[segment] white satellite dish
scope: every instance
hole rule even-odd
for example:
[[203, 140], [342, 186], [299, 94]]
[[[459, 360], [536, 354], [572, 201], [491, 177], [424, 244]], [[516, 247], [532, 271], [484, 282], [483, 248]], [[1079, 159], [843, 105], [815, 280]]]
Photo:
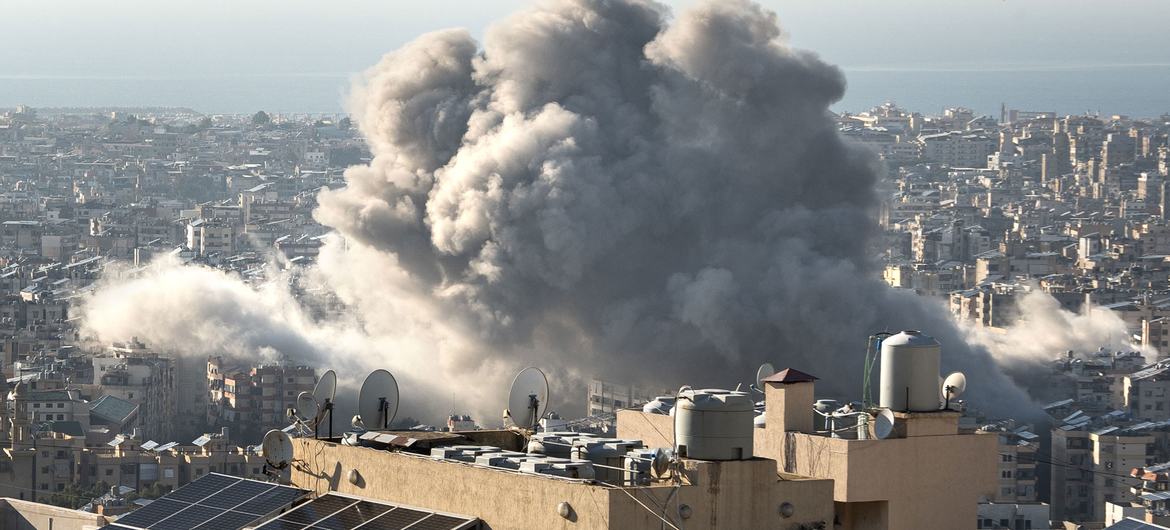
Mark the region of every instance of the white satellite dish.
[[543, 416], [548, 405], [549, 393], [549, 386], [545, 374], [536, 367], [527, 367], [520, 371], [515, 377], [510, 390], [507, 409], [510, 413], [512, 419], [518, 427], [530, 429], [535, 427]]
[[360, 389], [358, 407], [359, 415], [365, 427], [371, 430], [383, 430], [388, 428], [395, 417], [397, 413], [399, 402], [399, 390], [397, 382], [391, 373], [383, 369], [378, 369], [369, 374]]
[[331, 409], [334, 402], [337, 384], [337, 378], [336, 373], [332, 370], [328, 370], [320, 377], [318, 382], [315, 386], [312, 394], [316, 401], [320, 405], [322, 416], [326, 411]]
[[770, 362], [765, 362], [758, 368], [756, 376], [755, 389], [762, 392], [764, 387], [762, 380], [776, 373], [774, 366]]
[[320, 407], [317, 401], [312, 393], [303, 390], [298, 396], [296, 402], [296, 415], [297, 419], [311, 427], [315, 425], [318, 418]]
[[262, 441], [262, 447], [263, 455], [268, 465], [277, 469], [282, 469], [287, 466], [293, 457], [293, 447], [291, 437], [283, 431], [274, 429], [267, 432]]
[[944, 407], [949, 408], [950, 401], [955, 399], [965, 392], [967, 384], [965, 375], [961, 372], [954, 372], [947, 376], [941, 386], [941, 389], [946, 406]]
[[874, 416], [873, 426], [874, 434], [877, 439], [886, 439], [891, 437], [894, 431], [895, 419], [894, 413], [889, 408], [882, 409]]

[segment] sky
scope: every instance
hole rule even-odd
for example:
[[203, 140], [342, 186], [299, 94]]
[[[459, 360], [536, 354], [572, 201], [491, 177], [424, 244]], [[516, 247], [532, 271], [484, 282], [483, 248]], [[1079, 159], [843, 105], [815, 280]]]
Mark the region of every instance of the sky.
[[[346, 74], [363, 70], [384, 54], [423, 32], [448, 27], [466, 27], [479, 37], [489, 23], [530, 3], [518, 0], [430, 0], [424, 3], [395, 0], [131, 0], [4, 0], [5, 30], [0, 33], [0, 79], [28, 77], [169, 78], [268, 75], [310, 76]], [[1170, 4], [1164, 0], [1127, 0], [1123, 2], [1091, 0], [764, 0], [763, 4], [777, 12], [794, 45], [813, 50], [847, 70], [1017, 69], [1056, 69], [1106, 65], [1167, 64], [1170, 33], [1163, 30]], [[675, 8], [691, 4], [691, 0], [667, 1]]]

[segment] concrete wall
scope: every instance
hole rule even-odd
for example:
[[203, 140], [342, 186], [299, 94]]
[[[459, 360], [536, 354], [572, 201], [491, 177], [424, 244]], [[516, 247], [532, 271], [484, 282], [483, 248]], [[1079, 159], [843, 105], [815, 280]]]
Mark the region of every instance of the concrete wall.
[[[993, 435], [926, 436], [898, 439], [876, 440], [851, 440], [795, 433], [781, 433], [787, 440], [787, 448], [775, 455], [783, 470], [801, 475], [834, 479], [834, 499], [846, 503], [884, 501], [888, 503], [888, 528], [943, 528], [952, 529], [975, 528], [977, 502], [982, 498], [992, 498], [997, 486], [997, 438]], [[774, 449], [785, 444], [771, 444]]]
[[[769, 410], [769, 427], [755, 430], [754, 456], [776, 460], [780, 471], [802, 476], [833, 480], [833, 497], [837, 503], [837, 517], [845, 530], [868, 528], [897, 530], [915, 528], [975, 529], [977, 504], [980, 500], [993, 498], [998, 486], [998, 438], [993, 434], [957, 434], [957, 415], [953, 413], [898, 414], [897, 432], [911, 437], [880, 440], [859, 440], [836, 438], [785, 431], [780, 427], [784, 422]], [[620, 411], [617, 418], [619, 437], [669, 443], [673, 425], [669, 416], [644, 414], [640, 411]], [[769, 386], [769, 396], [776, 397]]]
[[100, 515], [31, 502], [8, 498], [0, 498], [0, 530], [94, 530], [107, 524], [105, 517]]
[[673, 448], [674, 417], [661, 414], [648, 414], [638, 410], [627, 409], [617, 411], [616, 435], [624, 439], [633, 439], [640, 440], [648, 447]]
[[[761, 459], [730, 462], [687, 461], [681, 484], [662, 483], [651, 487], [621, 489], [602, 484], [567, 480], [438, 460], [423, 456], [303, 439], [294, 440], [296, 463], [292, 466], [291, 483], [321, 493], [332, 491], [481, 518], [489, 529], [662, 529], [660, 515], [689, 529], [716, 528], [795, 528], [802, 524], [823, 522], [831, 528], [833, 515], [831, 481], [778, 475], [775, 462]], [[786, 501], [795, 507], [792, 518], [782, 518], [779, 507]], [[573, 508], [569, 520], [558, 515], [558, 505], [564, 501]], [[690, 507], [691, 517], [684, 521], [679, 517], [681, 504]], [[349, 472], [356, 469], [360, 477], [355, 485], [348, 480]]]

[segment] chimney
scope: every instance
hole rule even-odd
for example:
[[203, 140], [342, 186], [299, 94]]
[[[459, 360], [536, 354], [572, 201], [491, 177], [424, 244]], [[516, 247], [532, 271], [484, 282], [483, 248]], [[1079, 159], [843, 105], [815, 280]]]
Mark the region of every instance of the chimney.
[[780, 371], [762, 380], [765, 386], [765, 424], [767, 429], [777, 428], [787, 432], [814, 433], [813, 413], [815, 377], [791, 368]]

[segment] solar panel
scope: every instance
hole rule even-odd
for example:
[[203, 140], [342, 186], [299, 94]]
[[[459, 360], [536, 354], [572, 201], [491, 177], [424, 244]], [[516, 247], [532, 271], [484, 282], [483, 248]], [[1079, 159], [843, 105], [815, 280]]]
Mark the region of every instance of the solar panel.
[[167, 499], [181, 501], [191, 503], [195, 503], [213, 495], [218, 492], [226, 489], [236, 483], [243, 479], [217, 474], [209, 474], [186, 485], [163, 497], [163, 499]]
[[285, 521], [293, 523], [301, 523], [307, 525], [325, 518], [343, 509], [356, 502], [355, 500], [334, 495], [325, 495], [303, 505], [281, 517]]
[[307, 493], [302, 490], [292, 488], [278, 487], [258, 495], [244, 503], [233, 508], [233, 511], [241, 512], [260, 516], [268, 514], [304, 496]]
[[148, 527], [153, 530], [187, 530], [192, 529], [220, 515], [224, 511], [212, 507], [197, 505], [191, 505], [186, 508]]
[[155, 500], [149, 504], [118, 519], [118, 524], [143, 528], [146, 528], [179, 511], [190, 505], [188, 503], [180, 502], [163, 497]]
[[251, 524], [257, 519], [257, 515], [232, 511], [227, 511], [218, 516], [207, 521], [199, 526], [195, 527], [196, 530], [217, 530], [223, 528], [242, 528]]
[[412, 530], [456, 530], [477, 528], [479, 519], [451, 514], [443, 514], [428, 510], [348, 497], [335, 494], [327, 494], [300, 506], [261, 526], [256, 530], [402, 530], [408, 528]]
[[1161, 526], [1155, 525], [1134, 519], [1130, 518], [1127, 518], [1113, 525], [1106, 528], [1106, 530], [1156, 530], [1166, 528]]
[[401, 530], [425, 518], [430, 514], [426, 512], [404, 508], [397, 508], [372, 521], [367, 527], [373, 530]]
[[145, 506], [118, 519], [108, 530], [146, 529], [151, 530], [234, 530], [255, 524], [257, 520], [270, 513], [288, 505], [309, 493], [304, 490], [213, 473], [204, 476]]
[[199, 502], [199, 504], [224, 509], [228, 509], [236, 507], [246, 501], [275, 488], [273, 484], [258, 482], [241, 480], [214, 494]]
[[364, 501], [360, 501], [314, 524], [313, 528], [318, 528], [332, 530], [345, 530], [354, 528], [371, 520], [390, 510], [391, 506]]

